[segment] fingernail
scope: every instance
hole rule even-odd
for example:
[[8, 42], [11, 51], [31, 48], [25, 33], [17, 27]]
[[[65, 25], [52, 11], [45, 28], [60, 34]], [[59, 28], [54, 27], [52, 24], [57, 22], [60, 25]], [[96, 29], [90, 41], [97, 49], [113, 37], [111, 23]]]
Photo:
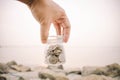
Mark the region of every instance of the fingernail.
[[68, 41], [65, 37], [63, 40], [66, 44]]
[[42, 40], [42, 43], [45, 44], [46, 42], [46, 40]]

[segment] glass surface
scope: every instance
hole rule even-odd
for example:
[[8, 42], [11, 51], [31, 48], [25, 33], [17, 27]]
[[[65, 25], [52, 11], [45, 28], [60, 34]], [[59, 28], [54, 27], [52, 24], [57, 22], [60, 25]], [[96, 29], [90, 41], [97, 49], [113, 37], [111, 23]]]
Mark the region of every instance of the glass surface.
[[63, 37], [58, 35], [59, 36], [52, 36], [48, 37], [48, 39], [45, 51], [45, 63], [47, 63], [49, 65], [60, 65], [64, 63], [65, 62], [65, 58], [63, 44], [62, 45], [63, 41]]

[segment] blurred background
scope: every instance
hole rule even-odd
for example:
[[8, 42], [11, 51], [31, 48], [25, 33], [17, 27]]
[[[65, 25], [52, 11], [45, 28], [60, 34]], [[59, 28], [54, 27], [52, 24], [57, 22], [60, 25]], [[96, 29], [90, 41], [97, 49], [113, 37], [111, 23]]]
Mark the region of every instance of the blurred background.
[[[57, 3], [63, 8], [65, 9], [67, 15], [70, 20], [71, 26], [71, 33], [70, 38], [68, 43], [64, 45], [66, 57], [66, 63], [63, 65], [66, 67], [72, 67], [93, 66], [101, 66], [114, 63], [119, 63], [120, 65], [120, 0], [53, 0]], [[40, 42], [40, 26], [38, 22], [34, 19], [29, 9], [26, 5], [21, 3], [16, 0], [0, 0], [0, 62], [5, 62], [13, 60], [17, 61], [19, 63], [27, 65], [46, 65], [44, 62], [44, 55], [45, 45]], [[52, 25], [51, 24], [52, 27], [50, 31], [50, 35], [55, 35], [55, 31]]]

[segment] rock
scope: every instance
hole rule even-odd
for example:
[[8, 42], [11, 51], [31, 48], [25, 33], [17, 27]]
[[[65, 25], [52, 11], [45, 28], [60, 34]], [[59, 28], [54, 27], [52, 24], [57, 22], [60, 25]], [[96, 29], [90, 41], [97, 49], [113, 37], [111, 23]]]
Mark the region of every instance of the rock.
[[108, 65], [104, 67], [84, 67], [82, 73], [83, 76], [86, 76], [91, 74], [102, 75], [112, 77], [119, 77], [120, 75], [120, 65], [115, 63], [114, 64]]
[[1, 76], [0, 75], [0, 80], [7, 80], [5, 77]]
[[41, 72], [39, 71], [44, 70], [48, 68], [43, 66], [42, 66], [39, 66], [32, 68], [32, 71], [38, 71]]
[[67, 79], [72, 80], [81, 80], [82, 76], [77, 74], [72, 73], [66, 76], [69, 78]]
[[[19, 77], [13, 76], [9, 74], [3, 74], [2, 76], [6, 78], [6, 80], [19, 80]], [[0, 80], [1, 80], [1, 79], [0, 78]]]
[[27, 72], [32, 70], [29, 68], [29, 67], [21, 65], [12, 65], [11, 67], [12, 69], [17, 71], [20, 72]]
[[44, 79], [55, 80], [55, 77], [52, 75], [48, 73], [39, 73], [39, 77], [40, 79]]
[[119, 77], [115, 77], [114, 79], [116, 80], [120, 80], [120, 75]]
[[55, 80], [70, 80], [65, 76], [57, 76], [56, 75]]
[[[35, 68], [31, 71], [31, 68], [30, 68], [26, 66], [20, 65], [16, 65], [18, 64], [14, 61], [11, 61], [6, 64], [2, 63], [0, 63], [0, 80], [120, 80], [120, 65], [115, 63], [113, 64], [108, 65], [104, 67], [83, 67], [82, 71], [80, 68], [75, 68], [71, 69], [63, 70], [63, 66], [61, 65], [58, 66], [54, 65], [46, 67], [44, 67], [40, 66]], [[28, 72], [29, 71], [31, 72]], [[8, 74], [5, 74], [6, 73]]]
[[67, 75], [67, 76], [69, 79], [70, 80], [81, 80], [82, 76], [81, 78], [81, 69], [79, 68], [71, 68], [73, 69], [69, 69], [65, 71]]
[[82, 76], [86, 76], [91, 74], [97, 69], [101, 67], [96, 67], [86, 66], [82, 68]]
[[34, 72], [30, 71], [32, 72], [22, 72], [14, 73], [11, 75], [18, 76], [20, 80], [20, 77], [23, 78], [26, 80], [36, 79], [40, 79], [39, 78], [38, 76], [39, 72]]
[[65, 74], [62, 70], [57, 70], [45, 69], [46, 70], [41, 70], [40, 74], [39, 72], [39, 77], [42, 79], [57, 80], [68, 80], [68, 79]]
[[9, 68], [6, 64], [2, 63], [0, 63], [0, 74], [4, 74], [9, 72], [8, 69]]
[[42, 66], [38, 66], [33, 68], [32, 67], [32, 71], [39, 71], [47, 69], [47, 67]]
[[67, 75], [72, 74], [76, 74], [81, 75], [81, 69], [79, 68], [72, 68], [74, 69], [70, 69], [65, 71]]
[[82, 77], [82, 79], [80, 80], [116, 80], [110, 77], [103, 76], [101, 75], [102, 76], [98, 75], [91, 75], [87, 76]]
[[16, 72], [18, 73], [14, 73], [2, 74], [2, 76], [3, 76], [8, 80], [34, 80], [35, 78], [35, 80], [39, 79], [37, 80], [41, 79], [38, 77], [38, 72]]
[[20, 78], [17, 80], [26, 80], [22, 77], [18, 77]]
[[100, 67], [102, 68], [98, 68], [91, 73], [91, 74], [102, 75], [107, 76], [107, 68], [105, 67]]
[[18, 64], [14, 61], [11, 61], [6, 64], [10, 67], [13, 65], [17, 65]]
[[10, 68], [9, 69], [9, 73], [16, 73], [19, 72]]
[[39, 73], [39, 78], [42, 79], [57, 80], [69, 80], [67, 77], [62, 75], [63, 76], [60, 75], [47, 73]]
[[106, 75], [112, 77], [119, 77], [120, 75], [120, 65], [116, 63], [109, 65], [106, 66], [108, 70], [107, 69]]

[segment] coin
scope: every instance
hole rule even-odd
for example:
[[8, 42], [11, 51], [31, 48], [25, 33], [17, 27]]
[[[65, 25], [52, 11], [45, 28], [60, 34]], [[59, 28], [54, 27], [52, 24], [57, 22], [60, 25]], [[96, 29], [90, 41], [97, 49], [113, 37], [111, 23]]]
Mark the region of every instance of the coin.
[[[62, 45], [54, 44], [55, 45], [50, 45], [47, 50], [46, 57], [46, 59], [47, 63], [52, 64], [62, 63], [62, 61], [64, 61], [63, 57], [64, 59], [64, 55], [61, 55], [65, 53], [63, 53], [63, 49]], [[61, 59], [61, 60], [60, 61], [60, 59]]]
[[51, 56], [50, 58], [49, 56], [49, 62], [52, 64], [56, 64], [59, 60], [59, 58], [55, 56]]

